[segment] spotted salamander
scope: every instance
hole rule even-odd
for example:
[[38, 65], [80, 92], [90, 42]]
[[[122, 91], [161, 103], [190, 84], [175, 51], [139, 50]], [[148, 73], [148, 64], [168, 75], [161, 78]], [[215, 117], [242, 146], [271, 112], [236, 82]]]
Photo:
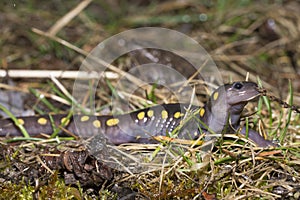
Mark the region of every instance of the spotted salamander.
[[[215, 133], [235, 133], [238, 129], [242, 134], [246, 135], [260, 147], [275, 146], [272, 142], [264, 139], [262, 136], [253, 130], [248, 130], [244, 127], [240, 127], [240, 120], [241, 114], [246, 104], [260, 95], [256, 83], [243, 81], [245, 82], [236, 82], [221, 86], [213, 92], [205, 106], [201, 108], [194, 106], [190, 107], [190, 110], [194, 111], [190, 120], [185, 123], [181, 123], [182, 119], [186, 119], [186, 110], [190, 105], [178, 104], [165, 104], [143, 109], [126, 114], [113, 116], [74, 115], [66, 121], [66, 115], [52, 115], [20, 117], [18, 120], [25, 128], [31, 136], [36, 136], [42, 133], [47, 134], [53, 133], [55, 125], [58, 128], [64, 120], [66, 125], [62, 130], [60, 135], [70, 132], [81, 137], [86, 138], [90, 137], [98, 133], [103, 133], [109, 142], [117, 145], [124, 143], [151, 143], [155, 141], [153, 136], [165, 136], [171, 134], [174, 129], [180, 125], [183, 124], [178, 134], [178, 138], [191, 139], [196, 139], [202, 133], [212, 132]], [[0, 136], [7, 137], [22, 136], [20, 129], [15, 125], [11, 119], [2, 119], [0, 122]]]

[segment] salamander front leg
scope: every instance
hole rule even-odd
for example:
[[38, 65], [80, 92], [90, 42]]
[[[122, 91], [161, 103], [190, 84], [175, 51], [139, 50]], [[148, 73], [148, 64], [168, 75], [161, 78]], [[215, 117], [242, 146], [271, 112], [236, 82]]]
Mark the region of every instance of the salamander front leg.
[[257, 132], [251, 129], [248, 129], [248, 133], [247, 133], [246, 132], [246, 128], [244, 126], [240, 132], [240, 133], [244, 135], [248, 134], [248, 136], [249, 138], [259, 146], [262, 147], [273, 147], [271, 146], [275, 147], [279, 145], [275, 144], [271, 141], [265, 139]]

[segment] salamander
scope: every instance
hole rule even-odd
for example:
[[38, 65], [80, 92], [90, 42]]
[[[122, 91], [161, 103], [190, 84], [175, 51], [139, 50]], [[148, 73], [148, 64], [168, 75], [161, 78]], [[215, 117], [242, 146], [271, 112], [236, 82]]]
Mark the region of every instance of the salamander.
[[[216, 89], [211, 95], [206, 105], [200, 108], [196, 106], [190, 106], [186, 104], [163, 104], [121, 115], [107, 115], [103, 116], [85, 115], [74, 115], [67, 120], [66, 115], [59, 114], [55, 115], [31, 116], [18, 118], [18, 120], [25, 128], [31, 136], [36, 136], [42, 133], [47, 134], [53, 133], [55, 126], [59, 127], [63, 121], [65, 125], [59, 135], [63, 135], [69, 132], [84, 138], [88, 138], [96, 134], [102, 133], [107, 139], [110, 142], [117, 145], [125, 143], [155, 143], [154, 136], [169, 136], [175, 128], [181, 125], [183, 125], [178, 133], [178, 138], [191, 139], [197, 139], [203, 133], [234, 133], [238, 130], [261, 147], [275, 146], [272, 142], [263, 138], [260, 134], [253, 130], [246, 131], [246, 127], [240, 127], [240, 122], [241, 114], [246, 104], [260, 95], [257, 84], [250, 82], [242, 81], [244, 82], [235, 82], [231, 84], [226, 84]], [[22, 136], [20, 129], [16, 126], [11, 119], [0, 119], [0, 137], [9, 137]], [[188, 106], [190, 111], [193, 111], [191, 117], [184, 123], [180, 123], [187, 118], [186, 115]]]

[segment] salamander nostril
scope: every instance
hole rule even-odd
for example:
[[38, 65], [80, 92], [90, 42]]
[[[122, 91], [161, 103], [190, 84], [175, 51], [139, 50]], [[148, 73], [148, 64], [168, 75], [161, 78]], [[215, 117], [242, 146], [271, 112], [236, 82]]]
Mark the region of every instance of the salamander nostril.
[[243, 84], [241, 82], [237, 82], [233, 84], [233, 88], [238, 89], [239, 89], [243, 88]]

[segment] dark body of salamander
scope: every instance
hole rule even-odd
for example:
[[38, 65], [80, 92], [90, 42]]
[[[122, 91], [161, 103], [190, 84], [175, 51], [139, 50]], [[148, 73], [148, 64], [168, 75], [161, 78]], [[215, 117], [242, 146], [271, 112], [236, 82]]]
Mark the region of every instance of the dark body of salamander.
[[[110, 116], [100, 116], [74, 115], [68, 120], [66, 120], [66, 115], [46, 115], [42, 116], [20, 117], [18, 119], [31, 136], [36, 136], [42, 133], [47, 134], [53, 133], [53, 127], [59, 127], [65, 121], [64, 130], [80, 136], [84, 138], [88, 138], [96, 134], [102, 133], [112, 144], [133, 143], [154, 143], [153, 136], [164, 136], [171, 133], [176, 127], [180, 125], [185, 116], [186, 109], [190, 106], [181, 104], [163, 104], [122, 115]], [[183, 125], [178, 134], [178, 138], [191, 139], [196, 139], [203, 132], [208, 132], [207, 126], [210, 132], [219, 133], [223, 131], [226, 133], [233, 133], [240, 128], [240, 117], [244, 107], [249, 101], [260, 95], [257, 89], [257, 84], [250, 82], [237, 82], [221, 86], [213, 92], [207, 104], [200, 109], [193, 105], [190, 110], [196, 111], [190, 119]], [[15, 125], [11, 119], [2, 119], [0, 122], [0, 136], [22, 136], [21, 131]], [[271, 146], [275, 145], [271, 142], [266, 140], [254, 130], [249, 130], [247, 134], [249, 138], [262, 147]], [[246, 134], [245, 128], [241, 128], [241, 133]], [[64, 131], [60, 131], [62, 136]]]

